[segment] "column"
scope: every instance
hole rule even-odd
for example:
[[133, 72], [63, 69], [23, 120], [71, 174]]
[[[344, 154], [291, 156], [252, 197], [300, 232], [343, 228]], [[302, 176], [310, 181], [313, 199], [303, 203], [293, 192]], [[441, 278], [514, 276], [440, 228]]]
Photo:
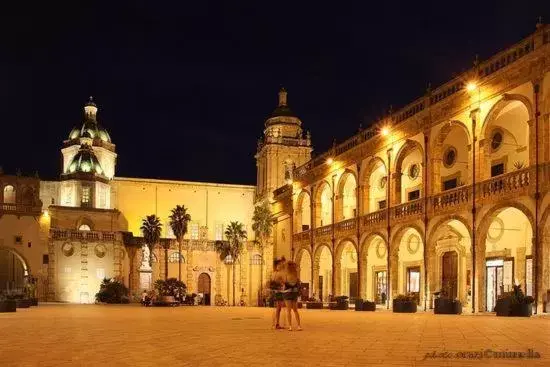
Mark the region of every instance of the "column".
[[187, 279], [186, 284], [188, 293], [194, 293], [196, 290], [196, 285], [194, 284], [193, 269], [194, 264], [193, 261], [193, 246], [192, 241], [188, 241], [187, 246], [188, 244], [186, 257], [187, 271]]
[[55, 243], [50, 239], [48, 243], [48, 278], [47, 301], [56, 301], [56, 264], [55, 247]]
[[332, 292], [333, 296], [338, 296], [342, 295], [342, 291], [341, 287], [342, 279], [341, 256], [334, 256], [333, 263], [333, 290]]
[[[392, 300], [399, 294], [398, 289], [398, 250], [392, 250], [391, 253], [390, 257], [391, 285], [391, 290], [390, 305], [392, 304]], [[399, 245], [398, 243], [397, 246]]]
[[361, 251], [358, 255], [358, 268], [359, 274], [358, 272], [359, 284], [360, 284], [359, 289], [359, 297], [364, 300], [368, 299], [367, 298], [367, 272], [368, 262], [367, 255], [368, 251]]

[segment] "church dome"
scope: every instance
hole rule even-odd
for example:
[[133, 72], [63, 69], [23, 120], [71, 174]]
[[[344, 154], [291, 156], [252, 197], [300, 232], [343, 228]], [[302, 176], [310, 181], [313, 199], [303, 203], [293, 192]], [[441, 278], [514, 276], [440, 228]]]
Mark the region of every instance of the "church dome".
[[100, 164], [91, 147], [86, 144], [82, 144], [78, 152], [74, 157], [68, 167], [68, 173], [78, 173], [76, 172], [89, 173], [103, 175], [103, 170]]
[[84, 138], [93, 139], [100, 139], [105, 142], [111, 143], [111, 138], [109, 134], [105, 128], [99, 125], [96, 118], [97, 111], [97, 107], [93, 100], [91, 96], [90, 99], [84, 107], [85, 113], [85, 119], [81, 127], [79, 128], [76, 127], [72, 129], [69, 135], [69, 140]]
[[268, 117], [266, 121], [266, 126], [282, 124], [300, 125], [301, 123], [298, 117], [293, 112], [289, 107], [287, 103], [287, 91], [282, 87], [279, 92], [279, 101], [278, 105], [274, 110]]

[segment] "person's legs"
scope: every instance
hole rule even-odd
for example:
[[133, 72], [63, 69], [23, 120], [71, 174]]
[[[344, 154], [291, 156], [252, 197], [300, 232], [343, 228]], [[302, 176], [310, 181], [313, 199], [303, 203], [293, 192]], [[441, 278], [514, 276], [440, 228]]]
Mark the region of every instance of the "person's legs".
[[288, 322], [288, 329], [291, 330], [292, 330], [292, 314], [291, 316], [292, 308], [292, 301], [290, 300], [285, 300], [286, 311]]
[[301, 322], [299, 313], [297, 304], [297, 300], [294, 300], [292, 303], [292, 308], [294, 312], [297, 324], [297, 330], [301, 330]]
[[279, 303], [278, 301], [275, 301], [273, 313], [272, 327], [276, 329], [279, 325], [279, 316], [280, 312]]

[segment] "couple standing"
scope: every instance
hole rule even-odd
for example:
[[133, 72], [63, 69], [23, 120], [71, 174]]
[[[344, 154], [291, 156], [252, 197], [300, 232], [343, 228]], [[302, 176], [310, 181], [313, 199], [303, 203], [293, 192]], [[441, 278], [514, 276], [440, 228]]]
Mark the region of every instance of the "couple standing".
[[298, 309], [297, 302], [300, 286], [300, 282], [298, 278], [297, 264], [291, 261], [287, 262], [283, 256], [282, 258], [274, 260], [274, 268], [271, 283], [275, 304], [275, 310], [273, 316], [273, 329], [282, 329], [279, 322], [281, 312], [286, 306], [286, 314], [289, 326], [287, 330], [292, 331], [292, 312], [294, 312], [297, 324], [297, 331], [302, 331]]

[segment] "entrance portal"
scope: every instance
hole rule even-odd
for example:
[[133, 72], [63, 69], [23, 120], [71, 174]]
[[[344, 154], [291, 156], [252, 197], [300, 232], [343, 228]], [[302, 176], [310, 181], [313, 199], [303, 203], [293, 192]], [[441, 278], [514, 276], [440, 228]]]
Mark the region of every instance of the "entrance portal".
[[25, 279], [28, 274], [26, 265], [21, 257], [16, 253], [5, 248], [0, 248], [0, 293], [23, 293], [25, 285]]
[[493, 312], [496, 305], [496, 300], [505, 292], [510, 291], [512, 287], [513, 271], [513, 260], [492, 259], [486, 261], [487, 286], [486, 297], [487, 311]]
[[407, 293], [413, 296], [417, 304], [420, 304], [420, 267], [408, 267], [407, 270]]
[[202, 273], [199, 275], [198, 282], [198, 293], [202, 293], [204, 297], [202, 301], [203, 305], [210, 305], [211, 303], [211, 279], [208, 273]]
[[386, 271], [377, 271], [375, 274], [375, 288], [376, 292], [375, 297], [375, 302], [378, 304], [385, 304], [386, 302], [387, 297], [386, 278]]
[[446, 296], [452, 299], [456, 299], [458, 294], [458, 256], [457, 252], [453, 251], [448, 251], [443, 254], [442, 261], [442, 288], [444, 291]]

